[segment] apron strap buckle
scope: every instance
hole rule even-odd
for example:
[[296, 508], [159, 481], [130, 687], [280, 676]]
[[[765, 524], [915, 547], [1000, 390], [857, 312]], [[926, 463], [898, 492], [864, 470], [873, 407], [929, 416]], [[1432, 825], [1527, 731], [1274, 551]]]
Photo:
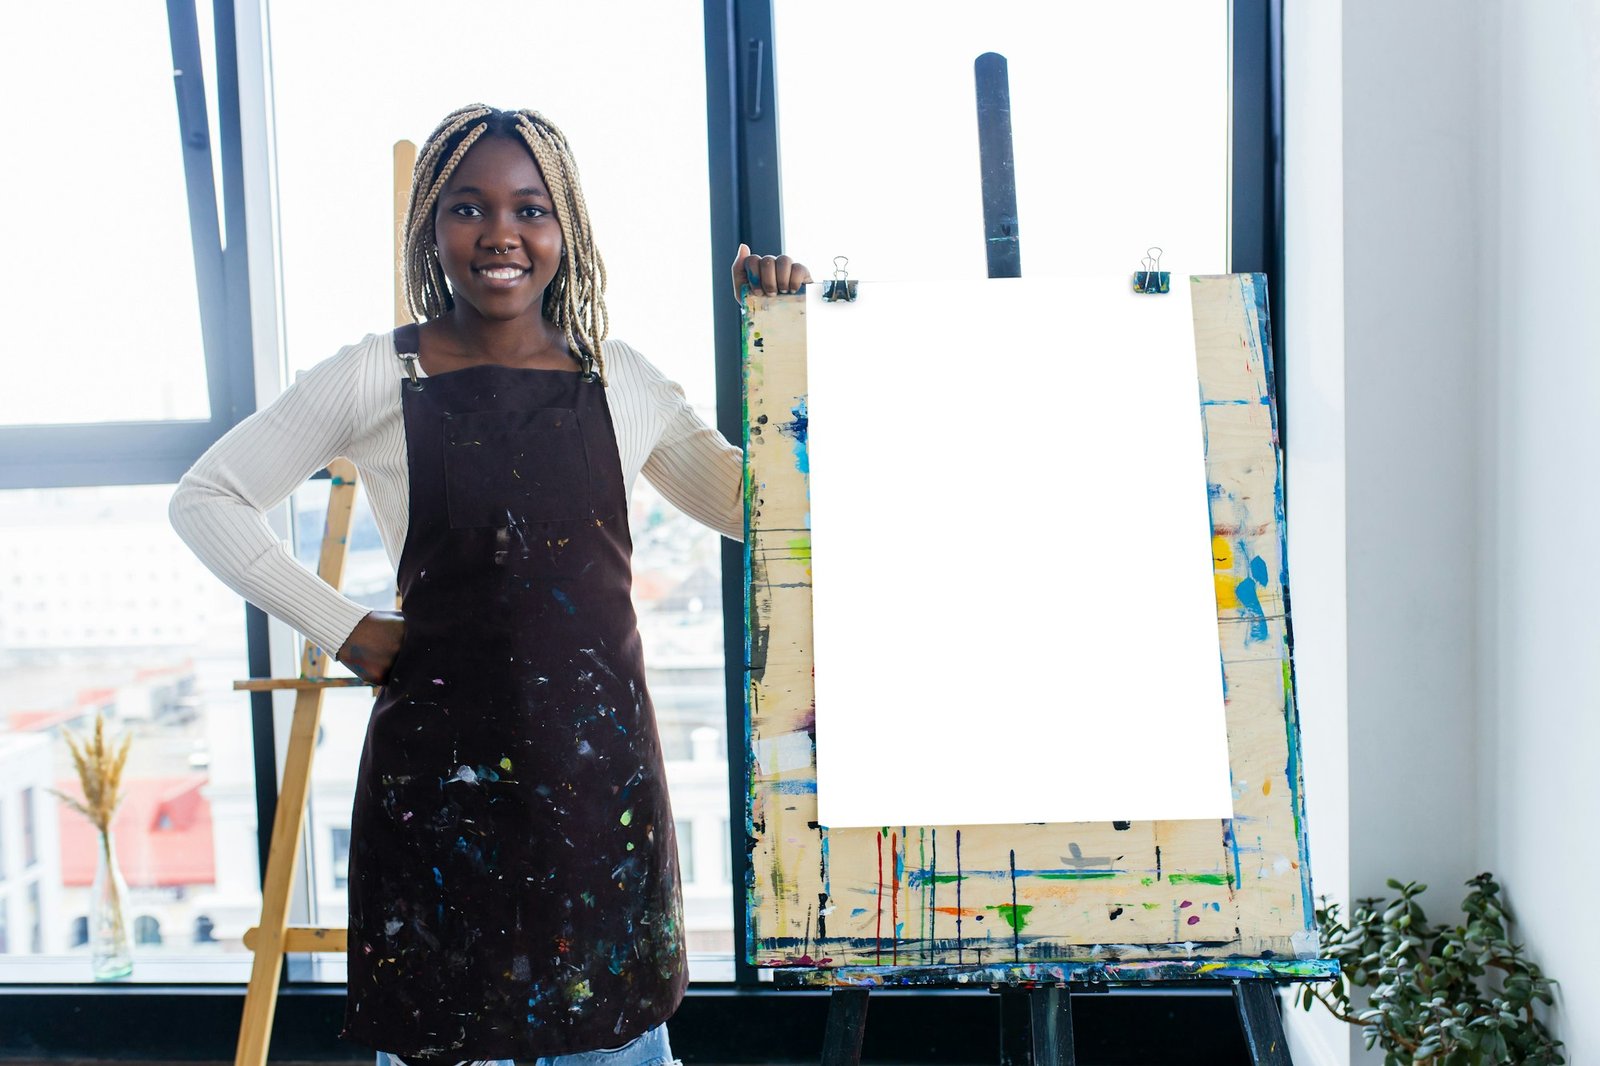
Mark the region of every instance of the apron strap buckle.
[[421, 391], [423, 387], [420, 383], [416, 369], [419, 353], [398, 353], [400, 358], [404, 363], [409, 380], [406, 387], [414, 391]]

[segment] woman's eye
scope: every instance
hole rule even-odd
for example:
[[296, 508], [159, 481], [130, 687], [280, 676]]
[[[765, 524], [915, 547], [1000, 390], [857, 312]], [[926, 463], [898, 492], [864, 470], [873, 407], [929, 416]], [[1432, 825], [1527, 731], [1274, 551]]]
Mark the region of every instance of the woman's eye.
[[537, 215], [529, 216], [530, 217], [539, 217], [549, 213], [544, 208], [533, 205], [529, 205], [523, 209], [524, 214], [531, 212], [537, 212]]
[[452, 213], [465, 217], [473, 217], [478, 210], [475, 205], [469, 204], [459, 204], [454, 206], [450, 209]]

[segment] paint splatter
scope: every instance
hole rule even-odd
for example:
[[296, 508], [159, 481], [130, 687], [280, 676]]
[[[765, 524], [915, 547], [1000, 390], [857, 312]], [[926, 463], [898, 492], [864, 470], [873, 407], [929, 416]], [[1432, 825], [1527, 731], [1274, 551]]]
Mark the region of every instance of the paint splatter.
[[791, 438], [795, 441], [796, 468], [802, 473], [809, 474], [808, 437], [808, 418], [806, 398], [802, 397], [792, 409], [793, 419], [779, 426], [780, 433]]
[[997, 911], [1013, 932], [1020, 933], [1026, 925], [1027, 915], [1034, 909], [1032, 905], [1001, 904], [997, 905], [990, 905], [987, 909]]
[[1238, 602], [1250, 620], [1247, 643], [1266, 640], [1268, 636], [1268, 627], [1263, 608], [1260, 601], [1259, 590], [1267, 585], [1268, 574], [1265, 562], [1260, 556], [1254, 556], [1250, 564], [1251, 576], [1238, 583], [1235, 589]]
[[1217, 604], [1220, 611], [1236, 610], [1239, 604], [1235, 591], [1235, 582], [1233, 577], [1234, 559], [1232, 548], [1225, 536], [1217, 535], [1213, 537], [1213, 559], [1215, 574], [1214, 578]]

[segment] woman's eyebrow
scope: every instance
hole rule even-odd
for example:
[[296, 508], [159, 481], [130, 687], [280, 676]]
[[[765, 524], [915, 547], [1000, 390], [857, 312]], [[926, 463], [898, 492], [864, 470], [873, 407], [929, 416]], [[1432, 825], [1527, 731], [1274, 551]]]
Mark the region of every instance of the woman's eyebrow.
[[[548, 193], [544, 190], [530, 187], [526, 187], [514, 191], [513, 196], [517, 198], [530, 197], [537, 197], [549, 199]], [[446, 195], [484, 195], [483, 190], [473, 186], [463, 186], [448, 190]]]

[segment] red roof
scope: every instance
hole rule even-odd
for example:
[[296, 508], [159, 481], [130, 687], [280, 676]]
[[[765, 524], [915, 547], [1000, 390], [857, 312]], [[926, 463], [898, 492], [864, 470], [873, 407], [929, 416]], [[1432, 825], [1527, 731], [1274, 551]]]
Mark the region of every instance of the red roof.
[[42, 732], [54, 726], [68, 723], [86, 713], [81, 707], [63, 710], [59, 709], [17, 711], [9, 713], [7, 721], [7, 731], [14, 733], [31, 732]]
[[[204, 773], [124, 781], [124, 797], [112, 824], [119, 865], [130, 887], [162, 887], [214, 884], [215, 878], [211, 807], [201, 791], [209, 779]], [[65, 803], [57, 800], [62, 856], [62, 879], [65, 887], [92, 885], [97, 859], [98, 835], [87, 819]], [[58, 779], [56, 789], [81, 800], [83, 794], [77, 778]]]

